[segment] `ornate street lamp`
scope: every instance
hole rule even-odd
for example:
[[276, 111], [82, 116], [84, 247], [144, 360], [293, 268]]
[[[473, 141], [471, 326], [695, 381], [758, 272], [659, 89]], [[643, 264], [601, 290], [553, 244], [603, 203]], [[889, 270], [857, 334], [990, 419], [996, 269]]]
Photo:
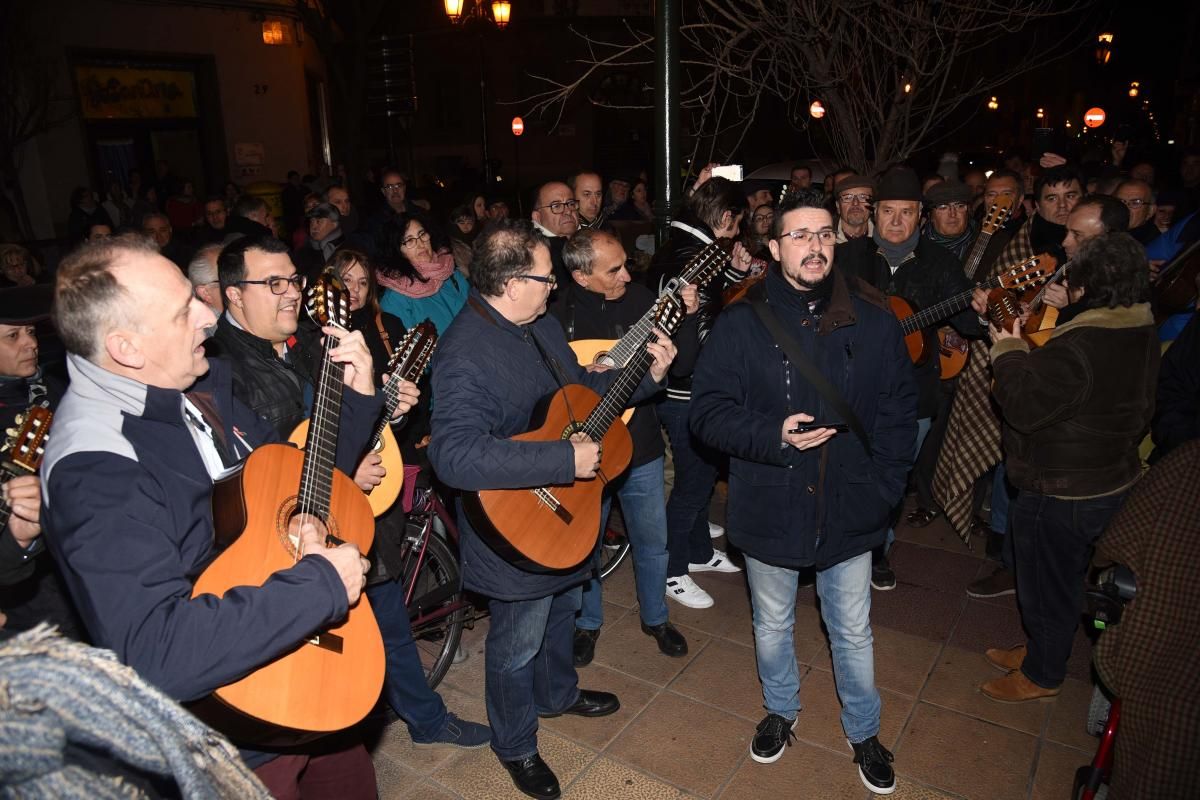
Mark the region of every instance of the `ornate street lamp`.
[[511, 0], [492, 0], [490, 6], [483, 0], [475, 0], [467, 7], [468, 0], [444, 0], [444, 6], [447, 16], [453, 24], [481, 23], [479, 37], [479, 69], [482, 167], [486, 186], [490, 186], [492, 178], [487, 135], [487, 108], [484, 30], [483, 26], [493, 24], [500, 29], [506, 28], [510, 21], [512, 6]]
[[1112, 54], [1112, 46], [1114, 42], [1114, 34], [1110, 32], [1102, 32], [1098, 36], [1096, 51], [1096, 58], [1099, 65], [1106, 65], [1110, 61]]

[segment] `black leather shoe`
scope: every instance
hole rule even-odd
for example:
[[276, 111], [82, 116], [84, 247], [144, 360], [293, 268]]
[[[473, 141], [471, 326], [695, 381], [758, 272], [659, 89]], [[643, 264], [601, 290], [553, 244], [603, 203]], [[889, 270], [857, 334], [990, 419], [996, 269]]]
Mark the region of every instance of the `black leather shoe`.
[[641, 623], [641, 628], [644, 633], [651, 636], [656, 640], [660, 652], [671, 657], [682, 657], [688, 653], [688, 645], [683, 635], [668, 621], [656, 626], [651, 626]]
[[573, 662], [576, 667], [581, 667], [590, 664], [594, 658], [595, 644], [600, 634], [600, 629], [592, 630], [575, 628], [573, 642]]
[[530, 757], [513, 761], [500, 761], [510, 774], [516, 787], [526, 795], [541, 800], [555, 800], [562, 795], [557, 777], [537, 753]]
[[539, 713], [540, 718], [553, 718], [566, 714], [570, 714], [588, 717], [602, 717], [616, 712], [620, 707], [620, 702], [616, 695], [606, 692], [580, 689], [577, 701], [569, 707], [557, 713]]

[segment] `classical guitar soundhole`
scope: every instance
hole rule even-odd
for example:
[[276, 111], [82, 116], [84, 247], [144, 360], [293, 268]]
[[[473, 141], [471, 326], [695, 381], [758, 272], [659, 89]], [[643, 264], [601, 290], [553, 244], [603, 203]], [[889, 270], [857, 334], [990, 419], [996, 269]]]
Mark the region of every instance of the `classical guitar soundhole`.
[[576, 433], [577, 433], [583, 430], [587, 419], [580, 421], [571, 421], [563, 430], [561, 436], [561, 440], [567, 440]]
[[[293, 537], [288, 530], [291, 519], [298, 513], [297, 503], [298, 495], [293, 495], [284, 499], [276, 510], [275, 525], [278, 539], [288, 554], [297, 560], [299, 556], [298, 550], [299, 542], [298, 537]], [[339, 535], [336, 519], [327, 516], [324, 521], [328, 534], [327, 541], [339, 543], [343, 540]]]

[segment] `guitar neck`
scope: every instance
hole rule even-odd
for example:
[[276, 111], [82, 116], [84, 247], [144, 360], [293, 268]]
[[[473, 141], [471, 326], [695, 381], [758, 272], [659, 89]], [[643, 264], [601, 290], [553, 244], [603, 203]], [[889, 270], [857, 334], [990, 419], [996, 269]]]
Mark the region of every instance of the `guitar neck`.
[[[26, 471], [17, 469], [6, 463], [0, 470], [0, 484], [5, 484], [12, 479], [21, 475], [28, 474]], [[12, 509], [8, 502], [0, 498], [0, 529], [7, 525], [11, 516]]]
[[329, 513], [333, 472], [335, 468], [344, 384], [344, 365], [333, 361], [329, 356], [329, 345], [326, 345], [315, 394], [311, 421], [306, 442], [301, 481], [297, 502], [298, 512], [311, 514], [325, 521]]
[[625, 367], [584, 423], [582, 430], [594, 441], [600, 442], [615, 420], [621, 415], [652, 363], [652, 357], [644, 346], [647, 340], [643, 341], [642, 351]]
[[964, 268], [964, 273], [969, 277], [973, 277], [982, 259], [984, 253], [992, 236], [992, 232], [987, 230], [983, 230], [976, 239], [968, 256], [967, 262]]
[[980, 288], [986, 290], [999, 286], [1001, 282], [1001, 276], [995, 276], [973, 288], [935, 304], [905, 319], [901, 323], [902, 334], [907, 335], [931, 325], [957, 313], [969, 305], [975, 288]]
[[1044, 303], [1045, 294], [1049, 286], [1061, 280], [1065, 275], [1071, 261], [1068, 260], [1056, 270], [1030, 302], [1030, 310], [1035, 311], [1039, 311]]

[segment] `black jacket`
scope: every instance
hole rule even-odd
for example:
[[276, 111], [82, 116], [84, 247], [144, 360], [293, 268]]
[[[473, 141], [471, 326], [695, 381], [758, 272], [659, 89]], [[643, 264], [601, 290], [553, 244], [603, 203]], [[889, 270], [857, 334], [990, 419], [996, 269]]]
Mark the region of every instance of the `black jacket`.
[[235, 234], [240, 234], [253, 237], [272, 237], [273, 233], [271, 229], [255, 221], [248, 218], [236, 215], [230, 215], [227, 220], [226, 226], [224, 230], [226, 235]]
[[[629, 284], [625, 295], [617, 301], [608, 301], [601, 295], [584, 289], [573, 281], [559, 289], [557, 300], [547, 311], [562, 325], [568, 341], [583, 339], [620, 339], [654, 304], [656, 296], [640, 284]], [[665, 449], [654, 404], [648, 400], [640, 404], [627, 425], [633, 441], [631, 468], [645, 464], [664, 455]]]
[[747, 301], [763, 297], [818, 370], [833, 384], [861, 421], [872, 447], [871, 458], [854, 432], [839, 433], [820, 448], [801, 451], [781, 442], [784, 418], [801, 411], [811, 414], [818, 422], [838, 421], [836, 414], [788, 360], [749, 302], [736, 302], [720, 316], [696, 366], [690, 417], [691, 430], [703, 442], [730, 455], [728, 533], [731, 543], [747, 554], [767, 563], [792, 568], [814, 564], [823, 569], [868, 551], [884, 541], [892, 509], [901, 500], [915, 445], [917, 392], [896, 319], [884, 308], [877, 292], [835, 272], [827, 308], [811, 311], [806, 294], [788, 285], [778, 267], [772, 266], [763, 282], [750, 291]]
[[[903, 298], [919, 310], [970, 289], [972, 285], [964, 274], [962, 265], [950, 251], [923, 238], [919, 240], [911, 256], [893, 273], [874, 240], [868, 236], [837, 245], [834, 264], [847, 275], [856, 277], [886, 294]], [[919, 394], [919, 418], [934, 417], [938, 404], [938, 384], [940, 377], [940, 361], [935, 344], [930, 344], [926, 361], [917, 367]], [[964, 337], [981, 338], [984, 332], [973, 310], [968, 306], [941, 324], [949, 324]], [[927, 329], [927, 335], [932, 335], [936, 327]]]
[[1156, 448], [1151, 457], [1153, 463], [1182, 443], [1200, 436], [1200, 313], [1194, 313], [1191, 319], [1163, 355], [1156, 394], [1156, 408], [1152, 428], [1152, 435]]
[[280, 439], [286, 440], [298, 424], [307, 417], [311, 406], [314, 369], [312, 354], [319, 351], [319, 331], [301, 325], [285, 359], [279, 358], [271, 343], [233, 325], [226, 313], [219, 318], [216, 334], [206, 343], [209, 355], [226, 358], [233, 368], [233, 395], [269, 423]]

